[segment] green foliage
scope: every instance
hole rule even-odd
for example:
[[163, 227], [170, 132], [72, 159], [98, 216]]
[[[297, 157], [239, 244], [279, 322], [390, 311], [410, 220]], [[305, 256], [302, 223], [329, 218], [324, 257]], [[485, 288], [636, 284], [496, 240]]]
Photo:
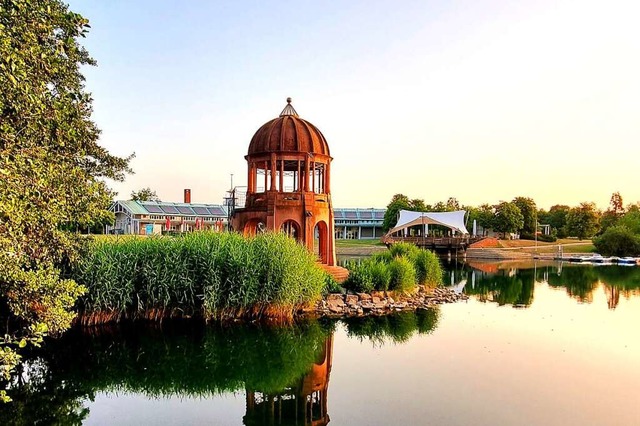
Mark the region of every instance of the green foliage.
[[604, 256], [618, 256], [622, 257], [629, 256], [635, 256], [640, 255], [640, 236], [633, 233], [631, 229], [623, 225], [609, 227], [601, 236], [594, 238], [593, 243], [597, 251]]
[[369, 269], [373, 285], [376, 290], [384, 291], [388, 290], [392, 278], [390, 269], [388, 264], [384, 262], [369, 261]]
[[32, 359], [36, 359], [38, 368], [31, 369], [26, 380], [16, 381], [12, 389], [14, 402], [0, 410], [0, 425], [68, 424], [81, 425], [89, 414], [85, 401], [94, 400], [97, 393], [139, 393], [151, 398], [174, 397], [189, 398], [210, 398], [223, 393], [252, 391], [270, 394], [288, 393], [301, 387], [301, 383], [314, 364], [323, 360], [331, 346], [330, 342], [331, 324], [324, 325], [313, 321], [297, 323], [287, 327], [268, 327], [263, 325], [205, 326], [200, 323], [167, 321], [160, 327], [147, 327], [139, 323], [127, 323], [119, 327], [98, 327], [88, 330], [74, 329], [61, 338], [49, 342], [45, 351], [37, 351]]
[[[413, 244], [400, 242], [393, 244], [388, 251], [377, 253], [370, 258], [358, 263], [352, 262], [346, 265], [350, 272], [349, 278], [345, 282], [345, 287], [357, 292], [368, 292], [372, 290], [396, 290], [407, 293], [413, 290], [416, 284], [437, 285], [442, 283], [443, 272], [442, 267], [436, 255], [429, 251], [420, 249]], [[406, 271], [406, 265], [410, 265], [413, 271]]]
[[411, 199], [403, 194], [395, 194], [390, 202], [387, 206], [384, 217], [382, 227], [384, 232], [386, 232], [393, 228], [397, 222], [398, 216], [400, 210], [427, 211], [428, 209], [423, 200], [419, 199]]
[[158, 202], [161, 201], [156, 193], [157, 192], [149, 187], [145, 187], [137, 191], [132, 191], [130, 195], [131, 196], [130, 200], [135, 201], [154, 201]]
[[389, 268], [391, 275], [390, 289], [402, 293], [409, 293], [415, 289], [416, 283], [416, 272], [414, 266], [410, 260], [404, 257], [395, 257], [389, 264]]
[[375, 261], [366, 261], [359, 262], [351, 261], [346, 266], [349, 271], [349, 275], [344, 283], [344, 287], [355, 292], [362, 292], [366, 293], [371, 292], [374, 288], [373, 276], [370, 268], [371, 263], [375, 263]]
[[640, 210], [636, 208], [630, 208], [618, 221], [618, 225], [627, 227], [632, 233], [636, 235], [640, 235]]
[[382, 251], [374, 254], [370, 257], [376, 262], [389, 263], [393, 260], [393, 256], [390, 250], [385, 250], [387, 251]]
[[293, 240], [280, 233], [262, 234], [250, 239], [234, 233], [197, 232], [177, 238], [169, 237], [102, 239], [94, 242], [75, 270], [75, 279], [88, 287], [88, 294], [81, 300], [85, 314], [114, 312], [116, 318], [131, 312], [146, 315], [161, 311], [163, 315], [175, 312], [191, 314], [204, 312], [205, 316], [218, 317], [242, 315], [291, 317], [296, 309], [319, 298], [325, 285], [325, 272], [316, 265], [314, 256]]
[[343, 319], [349, 336], [362, 340], [366, 339], [377, 345], [382, 345], [388, 342], [395, 343], [403, 343], [407, 341], [415, 334], [429, 334], [433, 332], [437, 326], [440, 316], [440, 312], [437, 307], [432, 308], [398, 312], [392, 315], [356, 317], [347, 318]]
[[523, 217], [523, 225], [518, 231], [522, 233], [533, 235], [536, 231], [537, 226], [537, 209], [535, 201], [531, 198], [525, 197], [516, 197], [513, 201], [520, 211]]
[[410, 259], [412, 259], [417, 255], [420, 250], [416, 245], [410, 243], [402, 242], [398, 242], [400, 243], [395, 243], [390, 246], [389, 250], [393, 258], [398, 257], [405, 256]]
[[580, 240], [594, 236], [598, 231], [599, 227], [600, 213], [597, 209], [594, 203], [582, 202], [579, 206], [572, 208], [567, 215], [567, 229], [570, 235], [578, 237]]
[[515, 233], [524, 226], [524, 218], [518, 206], [513, 203], [507, 202], [502, 202], [495, 206], [495, 216], [493, 222], [494, 229], [499, 232], [508, 233]]
[[557, 230], [557, 234], [558, 238], [564, 238], [568, 235], [567, 222], [567, 216], [571, 208], [566, 205], [555, 205], [550, 208], [547, 218], [547, 223], [551, 225], [552, 228]]
[[483, 235], [486, 235], [486, 231], [494, 227], [494, 223], [495, 213], [493, 207], [488, 204], [482, 204], [477, 209], [475, 217], [470, 218], [472, 224], [474, 219], [476, 219], [477, 226], [482, 228], [483, 232]]
[[[78, 37], [84, 37], [89, 27], [87, 19], [73, 12], [60, 0], [7, 0], [0, 2], [0, 298], [6, 301], [0, 309], [0, 315], [10, 320], [9, 338], [5, 342], [33, 338], [32, 329], [60, 332], [67, 327], [73, 315], [68, 311], [74, 300], [84, 290], [72, 281], [59, 278], [58, 267], [76, 257], [77, 245], [74, 238], [64, 230], [68, 223], [85, 228], [113, 217], [107, 210], [112, 196], [103, 179], [122, 180], [128, 169], [129, 159], [112, 156], [98, 143], [99, 131], [90, 118], [92, 110], [90, 94], [85, 91], [80, 66], [95, 64], [87, 52], [78, 42]], [[3, 360], [15, 359], [5, 354], [13, 347], [3, 346]]]
[[543, 234], [538, 235], [538, 239], [539, 241], [548, 242], [553, 242], [557, 241], [557, 234], [555, 230], [552, 230], [552, 231], [551, 235], [547, 235]]
[[323, 294], [332, 293], [341, 293], [343, 292], [343, 288], [335, 279], [331, 274], [327, 273], [326, 273], [324, 277], [324, 285]]
[[395, 194], [390, 202], [387, 206], [384, 217], [382, 226], [383, 232], [386, 232], [393, 228], [397, 222], [399, 212], [404, 209], [408, 210], [410, 207], [410, 202], [409, 198], [405, 195], [401, 194]]
[[419, 250], [415, 257], [413, 258], [413, 262], [416, 272], [416, 281], [420, 284], [424, 284], [432, 286], [438, 285], [442, 283], [442, 274], [443, 272], [439, 260], [435, 254], [426, 250]]

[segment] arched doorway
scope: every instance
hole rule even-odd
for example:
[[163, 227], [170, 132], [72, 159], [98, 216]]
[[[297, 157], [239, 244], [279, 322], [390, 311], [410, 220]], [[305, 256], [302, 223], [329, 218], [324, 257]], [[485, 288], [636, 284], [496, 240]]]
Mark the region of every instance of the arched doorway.
[[319, 259], [322, 263], [327, 264], [329, 260], [328, 246], [328, 227], [327, 223], [323, 221], [319, 221], [316, 225], [314, 229], [314, 238], [318, 238], [317, 239], [314, 244], [317, 249], [317, 254]]
[[297, 241], [300, 241], [301, 235], [300, 229], [300, 225], [296, 221], [292, 220], [287, 220], [281, 225], [280, 231], [289, 237]]

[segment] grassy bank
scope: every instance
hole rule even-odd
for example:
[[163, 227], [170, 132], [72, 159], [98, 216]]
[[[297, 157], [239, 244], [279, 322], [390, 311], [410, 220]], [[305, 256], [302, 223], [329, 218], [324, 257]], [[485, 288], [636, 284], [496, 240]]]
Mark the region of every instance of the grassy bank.
[[117, 320], [125, 316], [155, 319], [170, 317], [201, 315], [206, 318], [257, 318], [290, 319], [299, 308], [320, 298], [326, 274], [316, 265], [315, 257], [299, 244], [281, 234], [265, 234], [248, 239], [238, 234], [198, 232], [178, 237], [103, 239], [93, 241], [73, 272], [74, 278], [89, 289], [80, 306], [80, 321], [86, 324], [102, 323]]

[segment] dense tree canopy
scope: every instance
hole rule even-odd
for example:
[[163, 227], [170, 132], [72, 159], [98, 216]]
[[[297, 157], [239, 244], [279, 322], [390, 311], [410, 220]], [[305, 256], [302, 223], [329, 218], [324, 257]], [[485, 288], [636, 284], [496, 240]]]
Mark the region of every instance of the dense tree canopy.
[[567, 226], [569, 234], [577, 237], [580, 239], [589, 238], [595, 235], [599, 228], [600, 213], [597, 209], [594, 203], [588, 202], [582, 202], [579, 206], [572, 208], [567, 215]]
[[523, 224], [522, 228], [518, 230], [520, 233], [528, 235], [533, 236], [537, 230], [537, 207], [535, 202], [532, 198], [524, 197], [517, 197], [512, 201], [518, 208], [522, 214], [523, 218]]
[[396, 225], [400, 210], [427, 211], [429, 206], [425, 206], [424, 200], [420, 199], [411, 199], [407, 196], [399, 193], [400, 194], [395, 194], [390, 202], [387, 206], [383, 221], [383, 231], [386, 232]]
[[594, 245], [599, 253], [606, 256], [636, 256], [640, 254], [640, 236], [633, 233], [630, 229], [623, 225], [609, 227], [601, 236], [599, 236], [593, 240]]
[[548, 220], [548, 224], [550, 224], [552, 228], [556, 229], [558, 237], [562, 238], [568, 235], [567, 224], [567, 216], [571, 208], [566, 205], [555, 205], [550, 208], [547, 216]]
[[160, 199], [156, 193], [156, 191], [148, 187], [146, 187], [136, 191], [132, 191], [130, 200], [137, 201], [160, 201]]
[[508, 233], [516, 233], [520, 228], [521, 230], [524, 222], [524, 218], [518, 206], [512, 202], [504, 202], [504, 201], [495, 206], [495, 216], [493, 222], [494, 229], [499, 232]]
[[98, 144], [99, 131], [91, 119], [92, 99], [85, 90], [80, 65], [95, 65], [87, 52], [78, 42], [78, 37], [84, 37], [89, 26], [85, 18], [68, 10], [67, 6], [59, 0], [2, 0], [0, 4], [0, 297], [0, 316], [11, 324], [9, 332], [0, 342], [0, 370], [8, 374], [18, 361], [14, 348], [39, 339], [45, 333], [60, 333], [68, 327], [73, 317], [70, 309], [83, 290], [75, 282], [61, 279], [59, 269], [65, 262], [74, 261], [77, 243], [73, 235], [63, 230], [66, 223], [89, 225], [111, 215], [106, 211], [112, 197], [103, 179], [123, 180], [130, 159], [114, 156]]

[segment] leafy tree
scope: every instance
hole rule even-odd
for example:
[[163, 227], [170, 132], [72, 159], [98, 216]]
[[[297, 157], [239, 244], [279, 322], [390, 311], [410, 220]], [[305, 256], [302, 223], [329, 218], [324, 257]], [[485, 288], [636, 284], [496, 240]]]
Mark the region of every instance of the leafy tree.
[[549, 224], [549, 212], [542, 208], [539, 208], [537, 213], [538, 223], [543, 224]]
[[616, 192], [612, 194], [610, 201], [609, 208], [602, 214], [600, 222], [600, 233], [603, 233], [609, 228], [616, 225], [621, 217], [623, 216], [625, 211], [622, 198], [619, 192]]
[[558, 234], [558, 238], [563, 238], [568, 235], [567, 224], [567, 216], [571, 208], [566, 205], [555, 205], [550, 208], [548, 213], [547, 220], [551, 227], [556, 229]]
[[409, 197], [403, 194], [395, 194], [392, 198], [391, 202], [387, 205], [387, 209], [384, 216], [383, 223], [383, 231], [386, 232], [394, 227], [397, 222], [398, 215], [400, 210], [425, 211], [430, 211], [430, 206], [426, 205], [423, 199], [409, 199]]
[[454, 197], [449, 197], [446, 203], [446, 207], [447, 211], [456, 211], [461, 209], [459, 201]]
[[416, 211], [425, 212], [429, 210], [429, 206], [425, 204], [424, 200], [420, 199], [412, 199], [410, 202], [410, 209], [414, 211]]
[[397, 222], [399, 212], [404, 209], [408, 210], [411, 205], [410, 199], [406, 195], [398, 193], [400, 194], [395, 194], [390, 202], [387, 206], [384, 217], [383, 222], [383, 232], [386, 232], [393, 228]]
[[503, 232], [506, 237], [506, 233], [513, 233], [523, 228], [524, 218], [520, 210], [516, 204], [512, 202], [504, 202], [504, 201], [495, 206], [495, 217], [493, 223], [494, 229], [499, 232]]
[[522, 228], [518, 230], [521, 234], [525, 234], [529, 236], [534, 236], [537, 229], [537, 209], [535, 201], [531, 198], [525, 197], [517, 197], [512, 201], [519, 209], [523, 216], [523, 224]]
[[593, 243], [598, 252], [606, 256], [636, 256], [640, 254], [640, 237], [632, 232], [632, 230], [623, 225], [619, 226], [613, 226], [609, 228], [600, 236], [594, 239]]
[[477, 221], [478, 226], [482, 227], [483, 231], [483, 235], [487, 235], [486, 234], [488, 230], [494, 227], [495, 212], [493, 207], [486, 203], [479, 206], [478, 211], [478, 223]]
[[476, 220], [477, 230], [478, 235], [486, 235], [487, 230], [493, 227], [493, 222], [494, 214], [493, 207], [487, 204], [484, 204], [478, 207], [467, 206], [461, 207], [468, 212], [467, 228], [471, 231], [473, 226], [473, 221]]
[[153, 201], [157, 202], [161, 201], [155, 191], [148, 187], [146, 187], [136, 191], [132, 191], [130, 200], [135, 201]]
[[595, 235], [599, 228], [600, 213], [593, 202], [582, 202], [579, 206], [572, 208], [567, 215], [567, 227], [569, 234], [577, 237], [581, 240], [585, 238], [589, 238]]
[[[130, 158], [115, 157], [98, 144], [99, 131], [90, 118], [92, 98], [85, 90], [80, 66], [96, 64], [77, 40], [84, 37], [89, 26], [85, 18], [73, 12], [60, 0], [2, 0], [0, 4], [0, 301], [0, 317], [7, 319], [8, 330], [0, 341], [0, 370], [6, 379], [20, 361], [15, 349], [31, 342], [38, 343], [45, 334], [59, 334], [67, 328], [75, 315], [70, 311], [76, 299], [85, 290], [73, 281], [61, 278], [59, 268], [75, 259], [79, 244], [72, 234], [61, 229], [66, 222], [87, 226], [109, 216], [110, 194], [103, 179], [123, 180]], [[6, 391], [0, 391], [0, 399], [7, 400]]]
[[619, 216], [623, 215], [625, 211], [622, 197], [619, 192], [616, 192], [611, 195], [609, 210], [610, 210], [615, 214]]
[[620, 218], [614, 211], [610, 210], [606, 210], [606, 211], [602, 213], [600, 220], [600, 234], [604, 233], [608, 229], [618, 224]]
[[636, 206], [631, 206], [627, 211], [618, 221], [618, 225], [623, 226], [629, 229], [633, 233], [640, 236], [640, 209]]
[[435, 212], [446, 212], [447, 210], [447, 206], [445, 202], [439, 201], [434, 205], [432, 210]]

